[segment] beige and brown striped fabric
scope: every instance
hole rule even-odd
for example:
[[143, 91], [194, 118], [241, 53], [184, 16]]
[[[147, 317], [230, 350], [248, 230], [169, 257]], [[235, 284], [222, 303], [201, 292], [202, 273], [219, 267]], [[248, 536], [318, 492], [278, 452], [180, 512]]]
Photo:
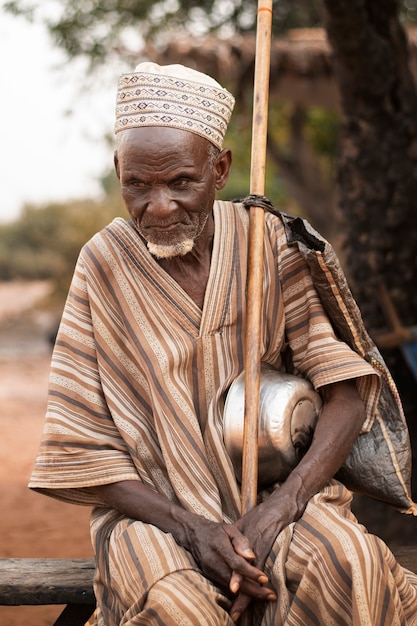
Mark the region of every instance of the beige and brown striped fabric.
[[[351, 493], [337, 481], [333, 482], [313, 497], [301, 519], [280, 534], [267, 565], [266, 570], [279, 599], [277, 603], [254, 606], [249, 623], [253, 626], [411, 626], [417, 624], [417, 575], [400, 567], [387, 547], [378, 537], [371, 535], [357, 522], [350, 509]], [[113, 511], [96, 510], [92, 526], [99, 568], [96, 583], [96, 592], [99, 607], [96, 616], [97, 626], [138, 625], [233, 626], [228, 613], [231, 601], [204, 578], [189, 553], [175, 544], [171, 536], [152, 526], [117, 517]], [[111, 539], [103, 542], [103, 535]]]
[[352, 494], [337, 481], [333, 481], [310, 501], [301, 519], [280, 535], [274, 547], [272, 558], [269, 563], [271, 577], [278, 592], [279, 602], [269, 605], [263, 619], [263, 626], [360, 626], [417, 625], [417, 576], [399, 566], [389, 549], [378, 537], [367, 533], [366, 529], [357, 522], [350, 509]]
[[[132, 226], [119, 218], [87, 244], [80, 255], [53, 354], [47, 417], [42, 442], [29, 485], [66, 500], [98, 505], [82, 488], [117, 480], [138, 479], [189, 509], [215, 519], [235, 519], [239, 510], [239, 493], [222, 440], [222, 414], [225, 392], [243, 368], [243, 340], [248, 219], [245, 209], [230, 203], [215, 203], [215, 231], [213, 257], [203, 310], [199, 309], [184, 291], [154, 260]], [[372, 421], [378, 392], [378, 377], [369, 364], [336, 339], [311, 282], [307, 267], [296, 249], [288, 247], [281, 221], [272, 215], [266, 215], [263, 340], [262, 359], [281, 369], [281, 352], [287, 342], [292, 348], [294, 365], [318, 388], [331, 382], [355, 377], [368, 408], [368, 422]]]
[[[222, 440], [222, 413], [226, 391], [243, 367], [243, 340], [248, 229], [248, 215], [242, 207], [219, 201], [214, 207], [215, 231], [212, 263], [202, 311], [150, 255], [132, 225], [119, 218], [92, 239], [80, 253], [53, 355], [47, 416], [42, 440], [29, 486], [67, 501], [99, 506], [86, 487], [124, 480], [139, 480], [189, 510], [215, 520], [233, 521], [240, 513], [240, 493]], [[312, 284], [309, 270], [297, 249], [288, 247], [281, 219], [266, 214], [263, 332], [262, 359], [280, 369], [282, 349], [289, 344], [297, 370], [311, 380], [316, 387], [354, 377], [367, 407], [366, 429], [371, 425], [379, 392], [379, 379], [372, 367], [335, 337]], [[107, 534], [96, 529], [105, 541]]]

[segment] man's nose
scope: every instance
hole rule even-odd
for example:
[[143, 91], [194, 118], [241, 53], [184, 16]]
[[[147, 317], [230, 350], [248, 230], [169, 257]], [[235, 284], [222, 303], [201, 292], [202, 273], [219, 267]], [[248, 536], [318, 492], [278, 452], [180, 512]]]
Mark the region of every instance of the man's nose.
[[151, 190], [147, 207], [147, 212], [160, 219], [164, 219], [172, 213], [177, 207], [175, 200], [174, 200], [170, 191], [166, 186], [153, 186]]

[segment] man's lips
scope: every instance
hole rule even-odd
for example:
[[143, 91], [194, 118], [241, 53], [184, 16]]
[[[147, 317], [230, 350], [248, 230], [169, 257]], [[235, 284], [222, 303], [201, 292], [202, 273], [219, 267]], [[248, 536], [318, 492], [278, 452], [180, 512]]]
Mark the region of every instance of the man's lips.
[[182, 225], [179, 221], [175, 223], [161, 226], [160, 224], [154, 226], [152, 225], [144, 227], [144, 230], [150, 230], [158, 232], [168, 232]]
[[174, 230], [179, 227], [184, 228], [191, 226], [189, 223], [181, 220], [176, 220], [178, 221], [167, 223], [163, 223], [159, 222], [155, 224], [142, 224], [141, 227], [144, 232], [146, 231], [163, 232], [168, 232]]

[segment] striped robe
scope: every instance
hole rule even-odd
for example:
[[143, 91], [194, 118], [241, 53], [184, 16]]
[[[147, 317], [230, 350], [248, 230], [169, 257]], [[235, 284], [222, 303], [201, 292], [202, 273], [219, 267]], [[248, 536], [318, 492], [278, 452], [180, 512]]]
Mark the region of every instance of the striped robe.
[[[211, 267], [202, 311], [148, 253], [132, 224], [118, 218], [90, 241], [80, 254], [60, 327], [52, 360], [47, 417], [42, 440], [29, 487], [66, 501], [95, 506], [91, 525], [98, 566], [96, 585], [99, 624], [228, 624], [228, 599], [203, 578], [190, 554], [175, 544], [172, 537], [151, 526], [129, 520], [106, 508], [86, 488], [124, 480], [138, 480], [181, 506], [208, 519], [229, 522], [239, 517], [240, 493], [222, 438], [222, 416], [227, 389], [243, 368], [248, 225], [247, 212], [239, 205], [216, 201], [214, 208], [215, 231]], [[265, 218], [262, 360], [283, 370], [282, 352], [289, 346], [295, 368], [318, 388], [329, 383], [354, 378], [368, 411], [364, 429], [371, 427], [379, 392], [379, 379], [370, 365], [335, 337], [312, 283], [308, 268], [297, 250], [288, 246], [280, 217], [267, 214]], [[371, 624], [366, 621], [332, 621], [331, 615], [353, 603], [333, 592], [330, 598], [331, 612], [317, 597], [314, 575], [307, 577], [302, 611], [292, 594], [304, 575], [304, 540], [295, 541], [311, 508], [325, 528], [326, 497], [321, 493], [312, 500], [301, 520], [280, 535], [270, 564], [280, 600], [271, 615], [271, 606], [263, 618], [265, 624]], [[329, 544], [325, 553], [333, 566], [326, 591], [348, 586], [353, 572], [339, 560], [345, 544], [341, 539], [338, 546]], [[327, 488], [340, 510], [335, 520], [349, 518], [349, 493], [336, 481]], [[363, 567], [363, 579], [369, 572], [375, 586], [374, 572], [384, 560], [380, 548]], [[391, 584], [399, 610], [404, 602], [396, 585]], [[402, 585], [416, 603], [415, 588], [403, 581]], [[290, 585], [286, 579], [290, 576], [289, 567], [297, 571]], [[351, 520], [352, 537], [360, 526]], [[381, 619], [373, 624], [389, 624]], [[338, 537], [338, 523], [333, 534]]]

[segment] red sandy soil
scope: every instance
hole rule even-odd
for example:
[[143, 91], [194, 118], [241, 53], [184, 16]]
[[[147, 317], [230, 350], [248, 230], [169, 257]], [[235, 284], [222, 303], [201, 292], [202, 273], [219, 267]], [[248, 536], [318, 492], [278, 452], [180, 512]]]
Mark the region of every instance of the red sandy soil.
[[[31, 342], [26, 333], [22, 347], [21, 324], [16, 323], [15, 315], [22, 317], [45, 292], [45, 285], [0, 285], [0, 460], [0, 488], [1, 498], [0, 533], [0, 557], [92, 557], [89, 535], [89, 509], [62, 503], [31, 491], [26, 487], [39, 443], [44, 418], [50, 357], [50, 348], [41, 335], [41, 325], [38, 318], [30, 325], [40, 335]], [[0, 626], [20, 626], [25, 623], [34, 626], [50, 626], [63, 607], [0, 607]], [[17, 325], [18, 329], [14, 335], [13, 330]]]

